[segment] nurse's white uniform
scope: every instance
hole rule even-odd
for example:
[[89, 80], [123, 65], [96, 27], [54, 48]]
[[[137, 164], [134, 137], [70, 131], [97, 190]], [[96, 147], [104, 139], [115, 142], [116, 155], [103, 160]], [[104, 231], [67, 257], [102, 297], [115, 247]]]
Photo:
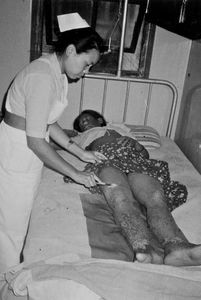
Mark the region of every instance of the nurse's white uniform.
[[[27, 147], [26, 132], [12, 127], [3, 122], [0, 125], [0, 273], [5, 271], [9, 268], [19, 263], [20, 256], [26, 236], [30, 215], [34, 199], [36, 196], [41, 177], [43, 165], [42, 161]], [[52, 96], [52, 100], [49, 107], [47, 124], [51, 124], [58, 120], [58, 119], [67, 105], [67, 89], [68, 85], [66, 76], [61, 74], [58, 62], [55, 54], [37, 60], [37, 67], [41, 65], [49, 68], [52, 78], [52, 88], [54, 92]], [[6, 106], [8, 111], [18, 114], [21, 108], [21, 116], [26, 115], [26, 97], [23, 98], [24, 113], [20, 106], [19, 99], [14, 103], [15, 111], [12, 110], [12, 105], [15, 100], [12, 94], [8, 94]], [[23, 97], [23, 93], [27, 88], [23, 86], [23, 92], [19, 86], [17, 91], [13, 94]], [[22, 82], [26, 82], [28, 71], [26, 68], [22, 77]], [[46, 105], [41, 102], [40, 110], [46, 109]], [[28, 135], [32, 135], [31, 128], [29, 128]], [[33, 136], [37, 136], [35, 129], [33, 129]], [[48, 132], [45, 132], [46, 137], [48, 140]], [[37, 123], [37, 119], [32, 121]]]

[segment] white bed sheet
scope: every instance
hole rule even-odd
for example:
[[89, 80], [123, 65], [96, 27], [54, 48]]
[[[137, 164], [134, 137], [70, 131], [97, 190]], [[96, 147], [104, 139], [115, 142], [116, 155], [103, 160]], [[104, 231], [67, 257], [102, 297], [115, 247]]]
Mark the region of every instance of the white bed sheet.
[[[86, 221], [84, 216], [80, 199], [79, 193], [88, 193], [88, 190], [79, 185], [73, 184], [66, 184], [63, 180], [63, 176], [45, 167], [42, 181], [40, 187], [39, 194], [35, 202], [30, 223], [30, 228], [24, 253], [25, 261], [30, 262], [51, 257], [57, 255], [68, 253], [74, 257], [75, 255], [84, 258], [91, 258], [91, 253], [86, 226]], [[162, 146], [158, 149], [149, 151], [151, 157], [167, 161], [168, 162], [172, 179], [177, 180], [186, 185], [188, 189], [188, 198], [187, 202], [173, 211], [174, 218], [191, 242], [196, 243], [201, 243], [201, 224], [200, 220], [201, 214], [201, 176], [187, 159], [176, 144], [168, 138], [162, 137]], [[84, 164], [74, 157], [66, 152], [62, 152], [62, 155], [77, 167], [83, 170]]]
[[172, 180], [177, 180], [187, 186], [188, 191], [188, 195], [187, 202], [176, 209], [172, 213], [176, 221], [179, 226], [184, 232], [188, 239], [193, 243], [201, 243], [201, 224], [200, 220], [201, 216], [201, 176], [191, 163], [186, 157], [175, 143], [170, 139], [163, 137], [162, 140], [162, 147], [151, 152], [150, 154], [152, 158], [160, 159], [168, 162], [171, 176]]
[[[111, 260], [91, 259], [91, 250], [88, 243], [88, 236], [86, 226], [86, 221], [82, 211], [82, 206], [80, 200], [79, 193], [87, 192], [86, 188], [73, 184], [67, 184], [63, 182], [63, 177], [55, 172], [45, 168], [38, 196], [35, 202], [24, 252], [25, 265], [42, 260], [41, 269], [46, 268], [46, 264], [56, 264], [57, 268], [61, 265], [64, 273], [64, 266], [68, 269], [68, 264], [78, 270], [78, 273], [68, 271], [68, 279], [74, 280], [83, 284], [107, 300], [151, 300], [162, 299], [166, 300], [201, 299], [201, 266], [180, 268], [162, 265], [151, 265]], [[162, 139], [162, 148], [150, 151], [150, 157], [168, 161], [172, 180], [177, 180], [186, 185], [188, 189], [188, 199], [186, 203], [173, 211], [173, 215], [177, 223], [191, 242], [196, 243], [201, 243], [201, 176], [187, 159], [174, 142], [166, 137]], [[85, 166], [72, 156], [62, 151], [62, 155], [81, 169]], [[32, 298], [37, 300], [42, 298], [44, 291], [41, 285], [38, 291], [38, 298]], [[30, 294], [33, 289], [32, 284], [37, 284], [34, 280], [29, 283]], [[52, 299], [59, 299], [58, 290], [56, 295], [51, 294]], [[35, 263], [28, 270], [34, 273]], [[57, 275], [55, 275], [54, 284], [59, 280]], [[50, 299], [48, 295], [46, 299]]]

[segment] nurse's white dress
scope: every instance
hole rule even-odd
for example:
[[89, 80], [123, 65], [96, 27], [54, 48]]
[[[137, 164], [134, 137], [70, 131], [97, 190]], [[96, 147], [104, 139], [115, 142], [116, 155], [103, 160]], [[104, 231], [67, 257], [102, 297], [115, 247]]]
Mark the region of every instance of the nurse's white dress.
[[[19, 263], [20, 256], [26, 236], [30, 215], [34, 199], [35, 199], [40, 181], [43, 164], [41, 160], [27, 147], [26, 132], [22, 130], [16, 129], [7, 125], [3, 120], [0, 126], [0, 273], [5, 271], [9, 268]], [[67, 89], [68, 85], [66, 75], [61, 75], [59, 80], [62, 80], [62, 88], [59, 99], [55, 99], [49, 114], [48, 124], [54, 123], [60, 116], [67, 105]], [[8, 98], [6, 106], [9, 111], [11, 111], [10, 103]], [[39, 59], [50, 64], [49, 60], [45, 58]], [[48, 140], [48, 131], [46, 137]]]

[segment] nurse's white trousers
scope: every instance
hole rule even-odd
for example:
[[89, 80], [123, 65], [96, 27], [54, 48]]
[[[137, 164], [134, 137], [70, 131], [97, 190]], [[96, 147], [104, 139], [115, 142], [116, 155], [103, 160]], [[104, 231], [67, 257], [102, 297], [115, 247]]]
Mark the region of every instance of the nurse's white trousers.
[[2, 122], [0, 125], [0, 273], [8, 270], [8, 268], [12, 267], [20, 262], [20, 254], [22, 250], [26, 235], [31, 211], [34, 199], [35, 199], [40, 181], [43, 164], [38, 158], [27, 146], [26, 135], [23, 130], [16, 129]]

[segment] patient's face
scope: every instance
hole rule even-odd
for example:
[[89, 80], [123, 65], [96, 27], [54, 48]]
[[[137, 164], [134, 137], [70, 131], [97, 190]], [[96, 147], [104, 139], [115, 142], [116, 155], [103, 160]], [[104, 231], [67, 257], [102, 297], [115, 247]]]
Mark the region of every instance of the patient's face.
[[101, 123], [100, 120], [95, 118], [89, 114], [86, 113], [81, 116], [79, 120], [79, 124], [81, 132], [88, 130], [94, 127], [101, 127]]

